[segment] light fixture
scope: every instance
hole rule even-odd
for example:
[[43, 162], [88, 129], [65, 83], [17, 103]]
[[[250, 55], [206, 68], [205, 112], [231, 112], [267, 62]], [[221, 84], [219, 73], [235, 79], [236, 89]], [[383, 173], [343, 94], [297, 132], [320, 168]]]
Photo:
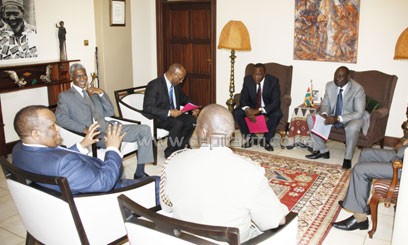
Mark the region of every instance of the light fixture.
[[[398, 39], [396, 45], [395, 50], [394, 59], [408, 59], [408, 28], [406, 28], [401, 34]], [[407, 120], [402, 123], [401, 127], [404, 133], [404, 135], [403, 139], [407, 139], [408, 137], [408, 106], [407, 104], [406, 114]]]
[[251, 50], [251, 47], [249, 33], [245, 25], [241, 21], [237, 21], [231, 20], [224, 26], [221, 32], [219, 40], [218, 48], [223, 48], [231, 50], [231, 57], [230, 55], [231, 63], [231, 68], [229, 89], [230, 97], [226, 103], [229, 109], [232, 113], [235, 103], [233, 97], [235, 91], [234, 76], [234, 65], [236, 56], [235, 55], [235, 50], [243, 51], [247, 51]]
[[394, 59], [408, 59], [408, 28], [406, 28], [401, 34], [398, 39], [396, 45], [395, 50]]

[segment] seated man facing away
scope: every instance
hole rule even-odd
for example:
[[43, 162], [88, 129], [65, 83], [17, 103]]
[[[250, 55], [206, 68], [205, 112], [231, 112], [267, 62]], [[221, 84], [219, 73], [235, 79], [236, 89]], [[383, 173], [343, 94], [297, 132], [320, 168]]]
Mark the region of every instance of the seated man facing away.
[[[97, 123], [91, 124], [88, 132], [83, 141], [67, 149], [59, 146], [62, 141], [58, 128], [54, 114], [47, 107], [39, 105], [34, 105], [23, 108], [17, 113], [14, 120], [14, 127], [21, 140], [13, 147], [12, 158], [13, 164], [24, 170], [38, 174], [52, 176], [59, 176], [66, 177], [73, 194], [81, 193], [100, 192], [107, 192], [115, 188], [123, 187], [143, 180], [144, 179], [136, 180], [120, 179], [122, 172], [122, 156], [118, 149], [126, 133], [121, 133], [122, 125], [115, 124], [107, 126], [105, 138], [105, 142], [107, 149], [104, 161], [97, 158], [86, 155], [87, 151], [86, 147], [99, 140], [93, 138], [100, 132], [96, 130], [99, 126]], [[58, 187], [52, 185], [48, 187], [58, 190]]]
[[219, 105], [212, 104], [205, 107], [201, 112], [197, 121], [196, 132], [200, 149], [186, 149], [176, 152], [170, 156], [163, 167], [161, 183], [161, 203], [163, 210], [173, 212], [173, 217], [184, 220], [203, 224], [236, 227], [240, 229], [240, 241], [243, 242], [258, 235], [265, 230], [274, 228], [285, 222], [285, 216], [288, 212], [287, 207], [281, 203], [269, 185], [263, 168], [250, 160], [233, 153], [228, 146], [234, 129], [234, 121], [231, 113], [225, 108]]
[[[326, 85], [324, 97], [320, 109], [320, 115], [325, 118], [325, 124], [327, 125], [331, 124], [335, 127], [339, 128], [344, 127], [346, 140], [346, 148], [344, 156], [343, 167], [345, 169], [351, 168], [351, 160], [356, 146], [360, 131], [363, 129], [366, 133], [368, 129], [369, 119], [369, 114], [365, 111], [366, 95], [363, 87], [357, 82], [350, 78], [350, 72], [348, 68], [342, 65], [341, 67], [337, 68], [334, 75], [334, 81], [328, 82]], [[325, 158], [326, 159], [330, 158], [330, 153], [323, 138], [314, 133], [310, 133], [313, 149], [312, 154], [307, 155], [304, 157], [311, 159]], [[310, 114], [307, 118], [307, 122], [309, 129], [312, 129], [314, 121], [312, 117], [316, 114]]]
[[175, 63], [169, 67], [165, 74], [149, 82], [146, 88], [143, 105], [143, 109], [144, 115], [150, 119], [157, 119], [157, 127], [162, 128], [170, 132], [167, 142], [167, 147], [164, 151], [165, 158], [169, 157], [173, 152], [183, 148], [187, 145], [189, 145], [190, 138], [193, 133], [199, 109], [194, 109], [191, 114], [182, 112], [179, 106], [184, 106], [192, 101], [184, 93], [181, 88], [181, 85], [187, 73], [185, 68], [180, 64]]
[[273, 151], [273, 146], [269, 143], [275, 134], [277, 126], [282, 116], [282, 113], [280, 109], [280, 90], [279, 79], [266, 73], [266, 69], [264, 64], [259, 63], [254, 65], [254, 71], [252, 75], [245, 76], [240, 98], [240, 106], [234, 110], [234, 117], [240, 129], [242, 135], [242, 139], [246, 142], [241, 146], [244, 148], [248, 148], [252, 146], [254, 135], [250, 133], [244, 117], [248, 117], [251, 121], [256, 122], [255, 116], [264, 114], [268, 131], [264, 135], [264, 139], [261, 143], [267, 151]]
[[[102, 89], [94, 87], [88, 87], [88, 79], [85, 67], [80, 64], [76, 63], [70, 66], [70, 75], [73, 83], [72, 88], [59, 94], [57, 108], [55, 113], [58, 126], [60, 126], [73, 131], [87, 134], [90, 125], [96, 121], [99, 123], [101, 132], [100, 140], [97, 144], [98, 147], [105, 148], [104, 140], [103, 136], [106, 132], [107, 126], [110, 122], [106, 121], [104, 117], [109, 117], [114, 115], [114, 108], [107, 94]], [[153, 157], [152, 138], [149, 126], [145, 125], [122, 125], [122, 131], [126, 132], [123, 142], [137, 142], [138, 146], [136, 170], [134, 176], [135, 179], [145, 177], [144, 169], [146, 163], [150, 163], [154, 161]]]
[[[392, 162], [395, 160], [403, 160], [404, 152], [408, 145], [408, 139], [402, 139], [400, 143], [397, 145], [395, 150], [389, 149], [381, 149], [367, 148], [363, 149], [359, 158], [358, 163], [354, 166], [351, 177], [349, 186], [344, 201], [338, 201], [341, 207], [349, 211], [353, 212], [353, 215], [346, 219], [345, 220], [333, 223], [333, 226], [339, 229], [346, 230], [356, 230], [354, 229], [366, 230], [369, 226], [367, 217], [368, 209], [368, 202], [373, 179], [392, 179], [393, 175], [393, 171]], [[400, 171], [399, 176], [400, 178], [401, 173]]]

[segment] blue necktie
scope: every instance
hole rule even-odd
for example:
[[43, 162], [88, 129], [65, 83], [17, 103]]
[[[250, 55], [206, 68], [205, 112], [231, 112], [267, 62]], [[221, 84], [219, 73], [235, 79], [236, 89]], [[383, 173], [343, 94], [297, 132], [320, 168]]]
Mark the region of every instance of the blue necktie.
[[342, 95], [343, 89], [340, 88], [337, 98], [335, 113], [336, 116], [341, 115], [342, 115], [343, 100], [343, 96]]
[[173, 86], [171, 86], [170, 89], [169, 93], [170, 105], [170, 110], [175, 109], [173, 98]]
[[[337, 116], [342, 115], [343, 100], [343, 96], [342, 95], [343, 89], [340, 88], [339, 91], [337, 98], [336, 106], [335, 111], [335, 115]], [[342, 123], [338, 122], [337, 121], [334, 125], [334, 127], [339, 128], [340, 128], [344, 125]]]

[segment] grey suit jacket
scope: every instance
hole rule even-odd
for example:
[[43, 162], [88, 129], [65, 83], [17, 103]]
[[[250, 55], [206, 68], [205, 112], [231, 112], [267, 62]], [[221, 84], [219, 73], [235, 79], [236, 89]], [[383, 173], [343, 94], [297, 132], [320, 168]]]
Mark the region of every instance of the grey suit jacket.
[[[68, 90], [59, 94], [56, 112], [55, 112], [57, 124], [67, 129], [72, 130], [77, 132], [81, 132], [91, 124], [92, 124], [93, 120], [91, 107], [86, 103], [83, 97], [74, 87]], [[92, 95], [91, 98], [95, 106], [97, 113], [103, 117], [109, 117], [114, 115], [114, 109], [108, 96], [105, 92], [102, 97], [96, 94]], [[105, 131], [107, 123], [104, 119], [103, 121], [99, 121], [100, 125], [102, 131]]]
[[[366, 95], [363, 87], [358, 83], [351, 78], [348, 84], [347, 90], [343, 92], [343, 112], [341, 116], [344, 124], [345, 124], [351, 120], [358, 119], [364, 119], [363, 133], [366, 134], [369, 126], [370, 118], [369, 113], [365, 111], [366, 99]], [[326, 83], [325, 93], [320, 110], [321, 113], [325, 113], [330, 116], [335, 115], [335, 110], [337, 99], [337, 87], [333, 81]]]

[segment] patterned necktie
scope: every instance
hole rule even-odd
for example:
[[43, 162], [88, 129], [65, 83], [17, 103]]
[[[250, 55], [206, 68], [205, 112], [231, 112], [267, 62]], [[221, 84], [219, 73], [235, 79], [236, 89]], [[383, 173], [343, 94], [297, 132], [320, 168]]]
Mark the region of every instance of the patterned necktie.
[[261, 85], [262, 84], [258, 84], [257, 96], [256, 101], [256, 108], [261, 108], [262, 104], [261, 100], [262, 102], [262, 98]]
[[173, 86], [171, 86], [170, 89], [169, 94], [170, 106], [170, 110], [175, 109], [173, 98]]
[[342, 95], [343, 89], [340, 88], [337, 98], [336, 106], [335, 110], [335, 114], [336, 116], [341, 115], [342, 115], [343, 100], [343, 96]]

